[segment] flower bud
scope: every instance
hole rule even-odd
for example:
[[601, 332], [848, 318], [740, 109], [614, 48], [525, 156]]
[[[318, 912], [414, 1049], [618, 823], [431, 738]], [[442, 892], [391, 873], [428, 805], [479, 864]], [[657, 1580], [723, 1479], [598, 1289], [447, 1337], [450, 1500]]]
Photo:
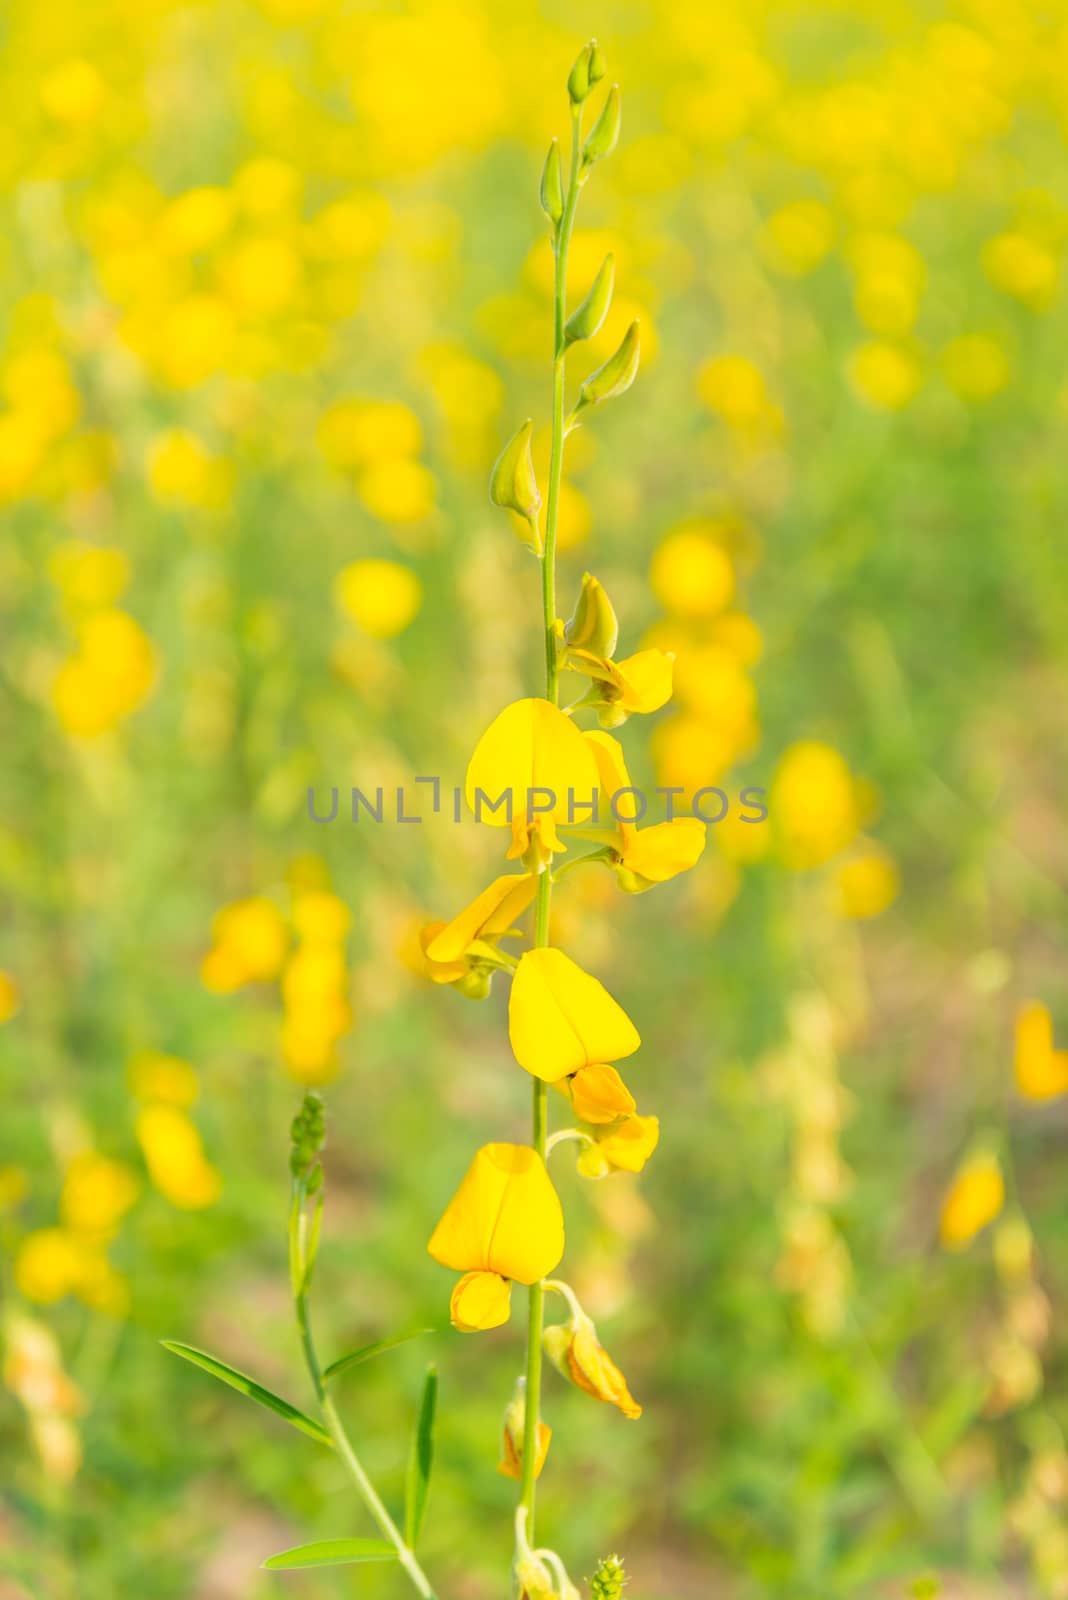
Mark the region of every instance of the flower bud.
[[562, 1376], [600, 1401], [614, 1405], [630, 1420], [641, 1416], [642, 1408], [633, 1398], [622, 1373], [599, 1343], [594, 1323], [572, 1298], [572, 1316], [568, 1323], [546, 1327], [543, 1334], [543, 1347], [547, 1356]]
[[616, 1555], [601, 1560], [590, 1582], [590, 1600], [622, 1600], [623, 1591], [627, 1583], [627, 1579], [623, 1563]]
[[490, 483], [490, 497], [494, 504], [529, 518], [536, 516], [542, 502], [535, 476], [531, 452], [532, 420], [528, 418], [516, 432], [501, 452], [492, 471]]
[[630, 326], [615, 353], [599, 368], [594, 371], [581, 386], [576, 413], [586, 407], [621, 395], [632, 385], [638, 370], [640, 358], [639, 322], [635, 320]]
[[567, 320], [564, 339], [565, 348], [576, 341], [591, 338], [599, 331], [607, 315], [611, 303], [614, 286], [614, 258], [610, 252], [603, 263], [588, 294]]
[[459, 979], [453, 985], [465, 998], [473, 1000], [484, 1000], [489, 997], [493, 973], [484, 966], [473, 966]]
[[[526, 1418], [525, 1379], [521, 1377], [517, 1382], [514, 1394], [504, 1413], [502, 1458], [498, 1465], [498, 1473], [520, 1481], [522, 1475], [522, 1465]], [[539, 1419], [538, 1426], [535, 1465], [535, 1480], [541, 1475], [551, 1439], [551, 1428]]]
[[540, 202], [543, 210], [553, 225], [554, 231], [558, 226], [564, 213], [564, 200], [561, 157], [558, 140], [554, 137], [550, 144], [543, 169], [540, 186]]
[[584, 145], [582, 158], [584, 167], [589, 167], [612, 152], [618, 141], [621, 125], [621, 98], [618, 85], [612, 85], [601, 112]]
[[514, 1573], [520, 1594], [525, 1596], [527, 1600], [558, 1600], [554, 1578], [548, 1567], [535, 1552], [527, 1548], [518, 1555], [514, 1564]]
[[604, 55], [595, 40], [590, 40], [591, 51], [588, 72], [590, 87], [594, 87], [605, 75], [607, 69]]
[[598, 579], [587, 572], [583, 578], [579, 597], [573, 613], [564, 630], [565, 643], [568, 647], [585, 650], [596, 657], [610, 658], [614, 653], [618, 639], [618, 621], [610, 600]]
[[595, 80], [590, 73], [599, 66], [599, 76], [603, 76], [604, 68], [604, 61], [595, 40], [591, 40], [582, 48], [571, 69], [567, 82], [569, 96], [574, 106], [586, 101]]

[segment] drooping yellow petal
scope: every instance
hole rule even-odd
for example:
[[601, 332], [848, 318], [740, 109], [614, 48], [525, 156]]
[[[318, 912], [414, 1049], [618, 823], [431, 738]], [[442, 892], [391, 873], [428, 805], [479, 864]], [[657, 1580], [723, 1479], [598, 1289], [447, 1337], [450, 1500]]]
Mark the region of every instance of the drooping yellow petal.
[[[597, 789], [597, 770], [593, 755], [582, 735], [569, 718], [546, 699], [528, 698], [511, 704], [500, 713], [479, 740], [467, 771], [465, 789], [467, 804], [480, 819], [495, 826], [508, 826], [532, 814], [537, 827], [546, 824], [565, 824], [574, 816], [574, 806], [590, 799]], [[511, 815], [507, 804], [493, 806], [505, 793], [511, 796]]]
[[642, 1407], [635, 1401], [619, 1368], [599, 1343], [595, 1325], [576, 1305], [570, 1323], [546, 1327], [543, 1337], [544, 1350], [559, 1372], [581, 1389], [603, 1402], [614, 1405], [628, 1418], [636, 1419], [642, 1415]]
[[1018, 1090], [1026, 1098], [1040, 1101], [1054, 1098], [1068, 1091], [1068, 1052], [1054, 1049], [1052, 1021], [1048, 1010], [1041, 1002], [1031, 1001], [1021, 1007], [1016, 1017], [1014, 1071]]
[[506, 1323], [510, 1316], [511, 1283], [493, 1272], [473, 1271], [464, 1275], [455, 1286], [450, 1301], [450, 1319], [453, 1326], [463, 1332], [488, 1330]]
[[516, 1059], [527, 1071], [549, 1083], [593, 1064], [609, 1062], [629, 1056], [640, 1046], [640, 1038], [631, 1020], [598, 980], [589, 975], [560, 950], [546, 948], [529, 951], [522, 956], [513, 980], [509, 1003], [509, 1036]]
[[439, 934], [448, 926], [440, 920], [425, 925], [419, 932], [419, 941], [425, 975], [435, 983], [450, 984], [464, 978], [468, 970], [466, 961], [461, 958], [448, 960], [437, 960], [431, 957], [430, 949]]
[[614, 663], [614, 675], [623, 709], [630, 713], [646, 714], [658, 710], [671, 698], [674, 662], [670, 655], [658, 649], [647, 649]]
[[659, 1141], [659, 1119], [655, 1116], [627, 1116], [617, 1127], [598, 1136], [597, 1150], [602, 1158], [606, 1159], [613, 1169], [639, 1173], [656, 1148]]
[[491, 1272], [529, 1285], [552, 1271], [563, 1255], [564, 1229], [560, 1202], [540, 1156], [529, 1146], [499, 1143], [480, 1148], [430, 1239], [427, 1250], [441, 1264], [462, 1272]]
[[581, 1120], [596, 1124], [610, 1123], [622, 1116], [630, 1116], [636, 1109], [636, 1102], [614, 1066], [606, 1064], [594, 1064], [582, 1069], [566, 1081], [566, 1089], [576, 1114]]
[[622, 854], [622, 865], [638, 878], [653, 884], [664, 882], [693, 867], [703, 852], [706, 836], [706, 825], [695, 817], [682, 817], [633, 831]]
[[609, 733], [599, 730], [589, 730], [584, 735], [592, 750], [597, 764], [600, 790], [597, 825], [602, 828], [614, 828], [620, 837], [621, 847], [636, 832], [634, 823], [630, 818], [634, 816], [635, 797], [628, 795], [618, 801], [618, 817], [612, 805], [613, 797], [633, 788], [620, 742]]
[[533, 874], [505, 874], [498, 877], [449, 923], [440, 926], [427, 945], [426, 954], [430, 962], [447, 963], [459, 961], [472, 942], [483, 935], [503, 933], [509, 929], [516, 917], [522, 914], [532, 901], [536, 890], [536, 880]]
[[949, 1249], [962, 1249], [1001, 1212], [1004, 1201], [1004, 1182], [997, 1157], [987, 1152], [972, 1157], [958, 1172], [944, 1199], [941, 1213], [940, 1230], [943, 1244]]

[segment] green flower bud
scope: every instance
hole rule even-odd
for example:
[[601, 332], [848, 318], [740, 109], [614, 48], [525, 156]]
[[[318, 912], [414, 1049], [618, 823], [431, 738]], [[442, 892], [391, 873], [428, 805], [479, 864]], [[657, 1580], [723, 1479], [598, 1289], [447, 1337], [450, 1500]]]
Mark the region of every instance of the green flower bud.
[[610, 307], [614, 288], [614, 257], [610, 252], [606, 257], [587, 295], [568, 319], [565, 328], [565, 348], [575, 341], [591, 338], [598, 332], [604, 321]]
[[635, 320], [630, 326], [615, 353], [599, 368], [594, 371], [580, 387], [579, 399], [575, 409], [576, 413], [586, 407], [621, 395], [632, 385], [638, 370], [640, 358], [639, 322]]
[[591, 52], [588, 72], [590, 87], [594, 87], [606, 74], [606, 61], [603, 53], [597, 45], [596, 40], [590, 40]]
[[628, 1582], [622, 1561], [616, 1555], [602, 1559], [591, 1580], [590, 1589], [590, 1600], [620, 1600]]
[[582, 158], [584, 167], [589, 167], [612, 152], [618, 140], [621, 126], [621, 98], [619, 88], [617, 84], [612, 86], [601, 112], [584, 145]]
[[536, 520], [542, 501], [535, 477], [531, 451], [532, 420], [528, 419], [516, 432], [500, 454], [491, 474], [490, 485], [490, 497], [494, 504], [515, 512], [526, 519], [531, 529], [530, 543], [534, 549], [541, 549]]
[[564, 200], [561, 155], [558, 140], [553, 137], [548, 150], [542, 174], [540, 186], [540, 202], [543, 210], [552, 223], [554, 230], [558, 227], [564, 213]]
[[579, 105], [588, 97], [591, 87], [591, 68], [595, 55], [599, 55], [595, 41], [591, 40], [582, 48], [571, 69], [568, 79], [568, 93], [573, 104]]
[[492, 977], [492, 972], [480, 967], [473, 967], [461, 978], [457, 980], [454, 986], [465, 998], [476, 1000], [486, 1000], [490, 993]]
[[618, 640], [619, 624], [609, 597], [598, 579], [586, 572], [583, 578], [580, 594], [573, 613], [563, 633], [566, 645], [605, 659], [613, 657]]

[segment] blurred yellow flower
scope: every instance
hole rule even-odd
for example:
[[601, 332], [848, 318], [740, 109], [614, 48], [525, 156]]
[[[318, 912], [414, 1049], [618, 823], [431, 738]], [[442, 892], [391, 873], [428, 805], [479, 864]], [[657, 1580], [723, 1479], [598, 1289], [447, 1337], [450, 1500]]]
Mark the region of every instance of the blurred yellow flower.
[[666, 881], [693, 867], [704, 851], [706, 824], [694, 817], [679, 817], [643, 828], [627, 818], [634, 796], [628, 795], [613, 807], [613, 797], [632, 788], [621, 745], [609, 734], [591, 730], [585, 734], [597, 761], [601, 790], [601, 803], [608, 814], [598, 818], [602, 829], [614, 825], [612, 841], [613, 863], [620, 886], [629, 892], [639, 892]]
[[57, 121], [74, 125], [88, 123], [96, 118], [103, 106], [106, 96], [106, 87], [97, 69], [91, 62], [81, 58], [69, 58], [54, 66], [42, 79], [40, 85], [40, 98], [45, 111]]
[[320, 418], [317, 435], [319, 447], [328, 462], [339, 469], [357, 471], [384, 460], [409, 459], [419, 454], [422, 443], [422, 429], [419, 420], [409, 407], [399, 402], [370, 401], [352, 397], [335, 402]]
[[848, 366], [849, 377], [855, 390], [862, 399], [877, 409], [896, 410], [908, 404], [921, 386], [922, 374], [918, 361], [910, 351], [897, 345], [879, 341], [873, 341], [858, 347], [853, 353]]
[[826, 258], [834, 243], [836, 228], [834, 216], [827, 206], [817, 200], [801, 200], [785, 205], [765, 222], [762, 237], [763, 253], [771, 265], [786, 273], [800, 275], [810, 272]]
[[640, 1036], [627, 1015], [599, 981], [585, 972], [562, 951], [550, 947], [525, 951], [513, 978], [509, 1001], [509, 1039], [517, 1061], [527, 1072], [550, 1083], [594, 1064], [610, 1063], [632, 1054], [640, 1045]]
[[680, 617], [704, 619], [718, 616], [730, 604], [734, 589], [734, 573], [730, 558], [720, 543], [701, 529], [701, 525], [689, 523], [664, 537], [652, 559], [649, 575], [651, 587], [664, 608]]
[[19, 987], [13, 975], [5, 970], [0, 969], [0, 1023], [7, 1022], [18, 1013], [21, 1003], [21, 999]]
[[727, 424], [742, 431], [748, 431], [774, 420], [776, 413], [771, 404], [763, 374], [753, 361], [740, 355], [727, 354], [710, 359], [699, 370], [697, 384], [699, 398]]
[[219, 186], [202, 186], [179, 195], [168, 204], [157, 223], [157, 237], [160, 248], [180, 254], [192, 255], [208, 249], [217, 243], [231, 226], [234, 209], [233, 197], [229, 191]]
[[146, 455], [148, 481], [157, 500], [205, 508], [218, 507], [226, 503], [230, 487], [230, 471], [227, 463], [211, 453], [195, 435], [184, 429], [170, 429], [158, 435], [150, 442]]
[[218, 1172], [206, 1159], [199, 1131], [183, 1111], [173, 1105], [153, 1104], [144, 1106], [138, 1113], [135, 1128], [152, 1183], [167, 1200], [180, 1209], [199, 1209], [212, 1205], [221, 1193], [221, 1182]]
[[381, 520], [390, 523], [401, 524], [419, 521], [428, 516], [434, 509], [436, 493], [436, 479], [429, 469], [419, 462], [402, 458], [376, 461], [360, 473], [357, 483], [357, 491], [366, 508]]
[[843, 757], [828, 745], [812, 740], [795, 743], [783, 753], [774, 776], [769, 801], [770, 819], [778, 837], [785, 864], [796, 869], [815, 868], [839, 853], [856, 835], [860, 822], [856, 784]]
[[152, 359], [163, 382], [178, 390], [193, 388], [213, 375], [226, 369], [232, 358], [236, 333], [233, 312], [224, 300], [216, 295], [198, 293], [182, 298], [164, 310], [158, 321], [153, 322], [150, 350]]
[[1018, 1091], [1024, 1098], [1040, 1101], [1056, 1098], [1068, 1091], [1068, 1051], [1055, 1049], [1052, 1021], [1049, 1011], [1040, 1001], [1027, 1001], [1018, 1010], [1015, 1021], [1014, 1075]]
[[667, 718], [654, 729], [652, 741], [660, 784], [681, 789], [684, 798], [690, 798], [700, 789], [716, 785], [739, 753], [737, 740], [714, 722], [690, 713], [678, 713]]
[[126, 1164], [103, 1156], [93, 1151], [85, 1151], [74, 1157], [66, 1168], [59, 1206], [61, 1220], [66, 1227], [77, 1233], [105, 1238], [110, 1235], [137, 1198], [139, 1186], [136, 1174]]
[[48, 559], [48, 574], [71, 610], [89, 610], [109, 607], [118, 600], [129, 584], [130, 569], [127, 557], [118, 549], [93, 544], [81, 539], [62, 540], [50, 553]]
[[893, 860], [886, 851], [872, 844], [866, 844], [838, 866], [835, 876], [838, 908], [842, 915], [855, 920], [866, 920], [880, 915], [897, 897], [900, 885], [898, 870]]
[[998, 1160], [991, 1152], [978, 1152], [959, 1169], [943, 1201], [940, 1222], [940, 1232], [943, 1245], [949, 1249], [961, 1249], [967, 1246], [979, 1232], [998, 1216], [1004, 1204], [1004, 1182]]
[[410, 568], [388, 559], [364, 559], [349, 563], [335, 578], [334, 591], [336, 602], [368, 636], [378, 639], [392, 638], [408, 627], [418, 612], [422, 603], [422, 586], [418, 577]]
[[79, 650], [60, 669], [53, 686], [53, 701], [58, 718], [66, 731], [77, 737], [92, 738], [108, 732], [142, 705], [154, 687], [157, 672], [155, 651], [147, 635], [133, 618], [116, 608], [94, 612], [79, 625]]
[[352, 918], [347, 905], [337, 895], [325, 890], [304, 892], [295, 900], [293, 912], [293, 924], [300, 938], [309, 944], [326, 944], [343, 941], [350, 929]]
[[1056, 258], [1044, 244], [1024, 233], [1006, 232], [988, 241], [983, 250], [982, 259], [984, 270], [994, 286], [1037, 310], [1051, 303], [1057, 289], [1059, 270]]
[[197, 1074], [192, 1065], [182, 1059], [152, 1050], [144, 1050], [133, 1056], [128, 1065], [128, 1076], [131, 1092], [136, 1099], [147, 1102], [156, 1101], [186, 1109], [194, 1104], [200, 1094]]
[[37, 418], [20, 411], [10, 411], [0, 415], [0, 501], [14, 499], [28, 490], [44, 457], [47, 440]]
[[564, 1225], [560, 1202], [539, 1154], [527, 1146], [498, 1143], [482, 1146], [434, 1230], [427, 1248], [432, 1257], [443, 1265], [464, 1274], [453, 1293], [451, 1309], [452, 1324], [464, 1332], [499, 1326], [509, 1318], [511, 1281], [532, 1284], [554, 1269], [564, 1252]]
[[241, 240], [219, 263], [219, 282], [240, 317], [256, 319], [274, 316], [290, 305], [300, 289], [303, 271], [302, 260], [288, 238], [272, 235], [264, 235]]
[[981, 402], [991, 398], [1005, 388], [1009, 380], [1010, 370], [1009, 359], [1003, 346], [994, 335], [980, 333], [959, 336], [949, 343], [941, 353], [941, 363], [947, 382], [962, 399], [973, 402]]
[[205, 986], [217, 992], [228, 992], [247, 982], [267, 980], [277, 975], [284, 961], [288, 944], [288, 936], [284, 919], [275, 904], [264, 896], [255, 896], [226, 905], [215, 916], [212, 927], [213, 947], [202, 964], [201, 976]]
[[29, 1234], [19, 1244], [14, 1259], [14, 1281], [18, 1292], [28, 1300], [41, 1304], [55, 1303], [73, 1291], [78, 1281], [83, 1258], [82, 1248], [71, 1234], [59, 1227], [47, 1227]]

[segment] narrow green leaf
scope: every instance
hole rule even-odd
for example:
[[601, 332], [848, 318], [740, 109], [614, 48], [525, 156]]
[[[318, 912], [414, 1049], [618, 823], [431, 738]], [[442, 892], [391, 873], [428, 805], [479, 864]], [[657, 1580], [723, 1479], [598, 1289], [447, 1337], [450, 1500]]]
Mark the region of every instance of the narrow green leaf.
[[415, 1550], [425, 1513], [433, 1456], [433, 1434], [438, 1383], [435, 1365], [429, 1365], [427, 1371], [408, 1463], [405, 1512], [405, 1540], [410, 1549]]
[[203, 1351], [179, 1342], [162, 1340], [164, 1348], [207, 1372], [225, 1384], [263, 1405], [318, 1442], [333, 1449], [333, 1443], [327, 1430], [319, 1423], [255, 1381], [247, 1375], [225, 1364]]
[[435, 1332], [430, 1328], [423, 1328], [388, 1337], [351, 1352], [331, 1363], [325, 1370], [323, 1374], [324, 1381], [328, 1381], [348, 1369], [368, 1361], [417, 1337]]
[[269, 1557], [261, 1565], [267, 1570], [282, 1570], [389, 1560], [396, 1559], [397, 1552], [392, 1544], [382, 1540], [362, 1538], [345, 1538], [308, 1543], [298, 1546]]

